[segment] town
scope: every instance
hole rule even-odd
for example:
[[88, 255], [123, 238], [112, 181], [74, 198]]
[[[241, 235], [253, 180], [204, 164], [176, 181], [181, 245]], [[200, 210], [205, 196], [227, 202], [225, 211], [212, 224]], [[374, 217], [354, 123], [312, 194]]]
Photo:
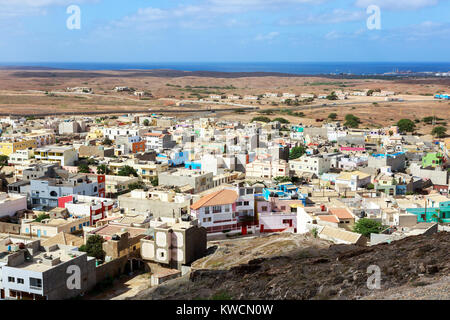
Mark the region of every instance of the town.
[[[130, 279], [140, 276], [134, 295], [142, 288], [150, 288], [187, 275], [211, 258], [211, 248], [227, 242], [265, 239], [277, 234], [312, 237], [333, 244], [344, 244], [367, 247], [420, 235], [429, 236], [450, 230], [449, 166], [450, 138], [446, 138], [446, 125], [438, 127], [438, 117], [422, 120], [435, 126], [431, 135], [414, 134], [415, 121], [404, 119], [385, 127], [359, 129], [359, 119], [349, 111], [341, 118], [334, 112], [312, 124], [288, 121], [281, 116], [271, 120], [264, 111], [249, 121], [239, 119], [244, 112], [236, 110], [232, 119], [222, 119], [210, 110], [198, 115], [180, 116], [152, 111], [111, 115], [92, 115], [6, 116], [1, 118], [0, 157], [1, 168], [0, 219], [0, 299], [53, 300], [79, 298], [111, 293], [115, 279], [125, 275]], [[386, 101], [403, 101], [390, 91], [365, 90], [348, 93], [342, 91], [324, 95], [279, 93], [266, 93], [259, 96], [209, 96], [209, 103], [230, 100], [265, 101], [270, 107], [282, 102], [288, 105], [307, 104], [315, 99], [346, 100], [350, 96], [374, 97]], [[116, 92], [127, 92], [139, 98], [153, 95], [143, 91], [133, 91], [126, 87], [115, 87]], [[92, 95], [92, 87], [75, 87], [66, 91]], [[438, 95], [429, 99], [448, 99], [448, 95]]]

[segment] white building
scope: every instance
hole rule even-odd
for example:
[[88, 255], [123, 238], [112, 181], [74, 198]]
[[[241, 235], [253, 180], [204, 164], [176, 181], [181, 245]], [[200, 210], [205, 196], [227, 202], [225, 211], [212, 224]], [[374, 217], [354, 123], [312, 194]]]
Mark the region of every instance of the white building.
[[358, 188], [363, 187], [369, 184], [371, 180], [371, 175], [358, 171], [354, 171], [352, 172], [345, 172], [340, 175], [336, 178], [335, 185], [336, 183], [336, 189], [340, 190], [341, 188], [345, 189], [349, 189], [352, 191], [356, 191]]
[[313, 173], [318, 176], [325, 172], [329, 171], [331, 165], [331, 161], [329, 158], [325, 158], [321, 156], [309, 156], [305, 155], [297, 159], [289, 161], [289, 170], [299, 176], [303, 173]]
[[133, 127], [127, 126], [129, 127], [107, 127], [102, 129], [103, 136], [109, 138], [110, 140], [114, 140], [119, 136], [141, 136], [149, 130], [141, 127]]
[[52, 146], [38, 148], [35, 149], [35, 159], [43, 162], [52, 163], [57, 163], [62, 166], [73, 166], [78, 159], [78, 153], [73, 146], [59, 146], [56, 145]]
[[[77, 247], [71, 246], [62, 246], [56, 245], [49, 247], [42, 247], [39, 239], [23, 246], [19, 244], [9, 245], [7, 251], [0, 252], [0, 288], [1, 298], [14, 299], [45, 300], [60, 300], [67, 299], [78, 296], [92, 289], [96, 282], [96, 267], [95, 258], [89, 256], [84, 252], [79, 252]], [[79, 272], [80, 280], [79, 287], [72, 288], [67, 285], [70, 281], [75, 271]]]
[[268, 161], [256, 160], [252, 162], [245, 165], [246, 170], [246, 177], [256, 179], [260, 178], [267, 179], [272, 179], [276, 177], [290, 176], [289, 168], [289, 164], [284, 160], [272, 161]]
[[19, 194], [9, 194], [1, 191], [0, 196], [0, 217], [11, 216], [12, 216], [18, 211], [22, 210], [27, 209], [27, 197]]
[[10, 155], [8, 161], [9, 164], [14, 165], [27, 165], [31, 163], [34, 156], [34, 150], [32, 149], [25, 149], [23, 150], [18, 150]]
[[283, 98], [290, 99], [296, 98], [296, 94], [292, 93], [283, 93], [282, 96]]
[[75, 121], [71, 120], [73, 121], [64, 121], [60, 122], [58, 127], [58, 131], [60, 135], [67, 134], [73, 134], [82, 132], [86, 131], [86, 125], [84, 121], [80, 120]]

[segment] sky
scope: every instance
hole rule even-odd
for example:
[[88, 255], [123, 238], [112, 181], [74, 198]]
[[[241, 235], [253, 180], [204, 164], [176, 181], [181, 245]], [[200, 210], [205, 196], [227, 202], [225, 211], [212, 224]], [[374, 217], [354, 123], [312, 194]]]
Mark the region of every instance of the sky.
[[[450, 0], [0, 0], [0, 62], [239, 62], [243, 61], [262, 62], [270, 61], [277, 62], [368, 61], [399, 61], [448, 62], [450, 58]], [[72, 4], [80, 8], [80, 28], [67, 28], [67, 22], [77, 22], [67, 10]], [[375, 11], [367, 12], [369, 6], [379, 8], [379, 19], [373, 15]], [[380, 28], [373, 27], [378, 20]]]

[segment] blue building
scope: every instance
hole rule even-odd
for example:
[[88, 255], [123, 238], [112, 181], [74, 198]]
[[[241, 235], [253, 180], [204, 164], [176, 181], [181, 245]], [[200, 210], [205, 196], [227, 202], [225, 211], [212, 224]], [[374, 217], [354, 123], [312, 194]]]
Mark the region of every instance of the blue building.
[[297, 187], [291, 183], [282, 183], [274, 188], [263, 188], [263, 196], [266, 201], [269, 201], [271, 197], [275, 197], [281, 200], [301, 200], [303, 205], [306, 205], [306, 199], [308, 195], [304, 194], [298, 193], [298, 187]]
[[450, 99], [448, 94], [437, 94], [433, 97], [436, 99], [444, 99], [448, 100]]
[[169, 166], [176, 166], [183, 165], [187, 161], [189, 156], [189, 152], [172, 152], [168, 155], [164, 154], [158, 154], [157, 157], [159, 161], [167, 162]]
[[185, 162], [185, 168], [188, 169], [197, 170], [201, 170], [201, 163], [195, 162]]

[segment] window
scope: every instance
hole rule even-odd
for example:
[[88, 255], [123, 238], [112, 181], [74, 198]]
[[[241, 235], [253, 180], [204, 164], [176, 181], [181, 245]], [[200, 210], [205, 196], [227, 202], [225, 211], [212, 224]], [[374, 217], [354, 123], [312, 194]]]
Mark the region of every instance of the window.
[[222, 207], [220, 206], [213, 206], [213, 213], [221, 213], [222, 211]]
[[15, 278], [13, 277], [8, 277], [8, 282], [13, 283], [15, 282]]
[[242, 206], [242, 201], [238, 201], [240, 202], [237, 202], [237, 206]]
[[24, 284], [24, 279], [22, 278], [17, 278], [17, 283], [20, 284]]
[[249, 201], [244, 201], [244, 205], [247, 206], [249, 205]]
[[246, 194], [253, 194], [253, 189], [246, 189]]
[[226, 212], [230, 212], [230, 208], [229, 205], [227, 205], [224, 207], [224, 211]]
[[205, 209], [205, 214], [209, 214], [210, 212], [210, 207], [205, 207], [204, 211]]
[[263, 212], [266, 212], [267, 210], [267, 206], [262, 206], [262, 208], [261, 208]]

